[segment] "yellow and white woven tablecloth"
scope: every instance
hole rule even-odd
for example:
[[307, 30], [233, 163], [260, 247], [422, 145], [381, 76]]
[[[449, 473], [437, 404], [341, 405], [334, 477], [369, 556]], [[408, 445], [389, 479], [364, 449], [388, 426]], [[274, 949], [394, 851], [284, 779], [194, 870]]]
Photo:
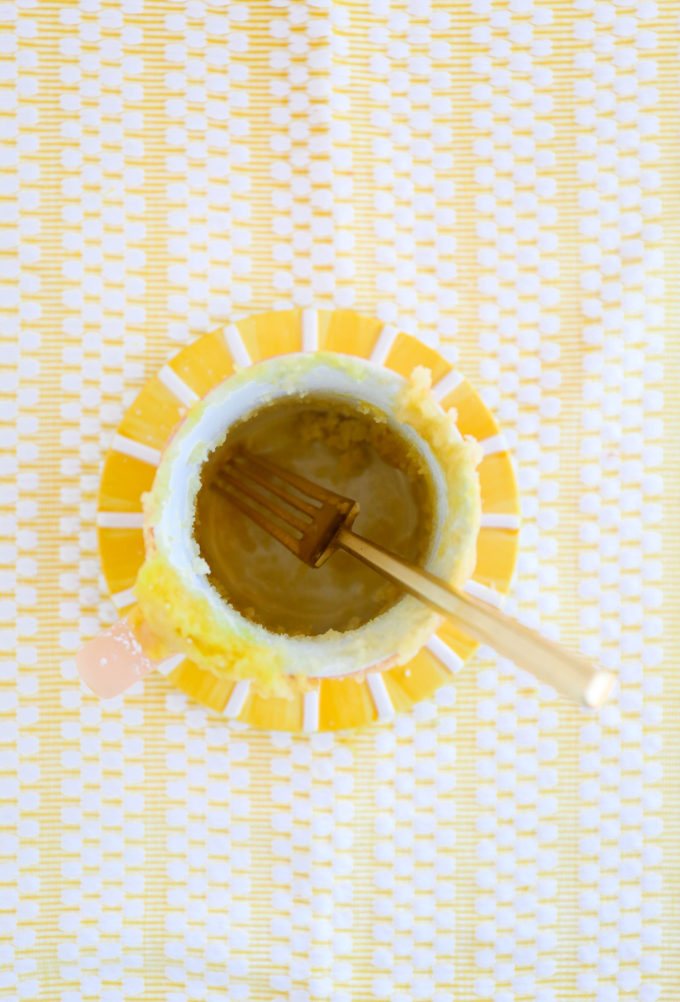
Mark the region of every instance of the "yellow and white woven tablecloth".
[[[537, 1000], [673, 1002], [680, 998], [678, 530], [680, 402], [680, 12], [674, 0], [586, 0], [291, 2], [22, 0], [0, 4], [0, 308], [0, 998], [91, 1002], [214, 1000]], [[81, 688], [74, 671], [75, 648], [115, 616], [100, 575], [94, 520], [100, 463], [115, 427], [147, 375], [201, 333], [262, 309], [352, 306], [439, 345], [483, 393], [515, 449], [522, 503], [521, 554], [509, 609], [620, 673], [618, 696], [598, 717], [570, 708], [485, 649], [432, 701], [371, 729], [343, 735], [272, 735], [228, 723], [157, 677], [122, 701], [104, 706]]]

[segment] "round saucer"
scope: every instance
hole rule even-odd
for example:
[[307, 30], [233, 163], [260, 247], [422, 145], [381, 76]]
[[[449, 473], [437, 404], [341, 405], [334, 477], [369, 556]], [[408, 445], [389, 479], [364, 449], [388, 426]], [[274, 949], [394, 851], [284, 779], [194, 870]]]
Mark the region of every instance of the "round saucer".
[[[378, 320], [347, 310], [296, 309], [258, 314], [202, 336], [179, 352], [147, 382], [125, 414], [105, 460], [100, 486], [97, 518], [99, 547], [103, 570], [114, 604], [121, 613], [134, 603], [133, 584], [144, 557], [141, 495], [150, 489], [164, 444], [193, 403], [236, 370], [267, 358], [289, 352], [328, 350], [370, 359], [408, 377], [415, 366], [424, 365], [432, 371], [433, 394], [445, 409], [454, 408], [459, 431], [478, 440], [484, 454], [479, 466], [482, 506], [475, 572], [466, 587], [470, 594], [499, 606], [509, 588], [516, 560], [519, 523], [518, 493], [511, 459], [497, 423], [477, 393], [440, 353], [426, 346], [416, 338]], [[261, 696], [248, 681], [235, 682], [219, 679], [179, 655], [168, 673], [168, 682], [217, 712], [261, 728], [299, 732], [338, 730], [364, 726], [413, 706], [444, 685], [479, 645], [451, 623], [445, 623], [408, 664], [347, 677], [315, 680], [310, 690], [290, 700]]]

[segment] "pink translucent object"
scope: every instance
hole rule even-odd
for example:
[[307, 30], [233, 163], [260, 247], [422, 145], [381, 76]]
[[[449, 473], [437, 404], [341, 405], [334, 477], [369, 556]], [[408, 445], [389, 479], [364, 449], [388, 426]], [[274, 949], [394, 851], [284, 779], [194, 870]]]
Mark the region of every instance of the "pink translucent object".
[[145, 653], [128, 620], [124, 618], [115, 623], [107, 630], [99, 634], [77, 652], [75, 659], [77, 670], [85, 683], [95, 694], [103, 698], [113, 698], [131, 687], [134, 683], [149, 674], [158, 664]]

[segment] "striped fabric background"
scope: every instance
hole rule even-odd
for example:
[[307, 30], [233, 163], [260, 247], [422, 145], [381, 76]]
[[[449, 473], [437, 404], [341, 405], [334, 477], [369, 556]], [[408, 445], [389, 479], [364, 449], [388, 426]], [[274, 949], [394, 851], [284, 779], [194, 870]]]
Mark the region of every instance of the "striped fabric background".
[[[679, 530], [680, 19], [673, 1], [521, 0], [461, 3], [304, 0], [232, 3], [159, 0], [17, 0], [0, 6], [0, 998], [61, 1000], [357, 1000], [670, 1002], [680, 996]], [[220, 719], [159, 677], [115, 704], [101, 704], [79, 686], [73, 651], [114, 617], [97, 556], [95, 514], [101, 461], [127, 404], [170, 355], [205, 332], [264, 309], [354, 307], [436, 344], [476, 386], [499, 420], [515, 453], [522, 503], [521, 552], [509, 609], [620, 673], [618, 696], [597, 718], [571, 709], [486, 649], [431, 701], [370, 729], [336, 735], [272, 735]]]

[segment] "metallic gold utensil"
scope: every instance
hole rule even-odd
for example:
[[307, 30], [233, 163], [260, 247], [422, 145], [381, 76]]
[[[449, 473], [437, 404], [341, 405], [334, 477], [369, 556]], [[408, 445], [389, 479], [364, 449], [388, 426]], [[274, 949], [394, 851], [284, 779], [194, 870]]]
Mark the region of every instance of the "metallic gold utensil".
[[615, 685], [615, 675], [594, 666], [509, 617], [492, 606], [452, 588], [448, 584], [352, 531], [351, 527], [360, 509], [357, 502], [324, 488], [261, 457], [239, 450], [218, 473], [212, 486], [224, 494], [234, 506], [272, 535], [309, 566], [320, 567], [337, 548], [342, 548], [387, 577], [438, 612], [452, 619], [469, 635], [488, 645], [567, 697], [592, 708], [600, 707], [609, 697]]

